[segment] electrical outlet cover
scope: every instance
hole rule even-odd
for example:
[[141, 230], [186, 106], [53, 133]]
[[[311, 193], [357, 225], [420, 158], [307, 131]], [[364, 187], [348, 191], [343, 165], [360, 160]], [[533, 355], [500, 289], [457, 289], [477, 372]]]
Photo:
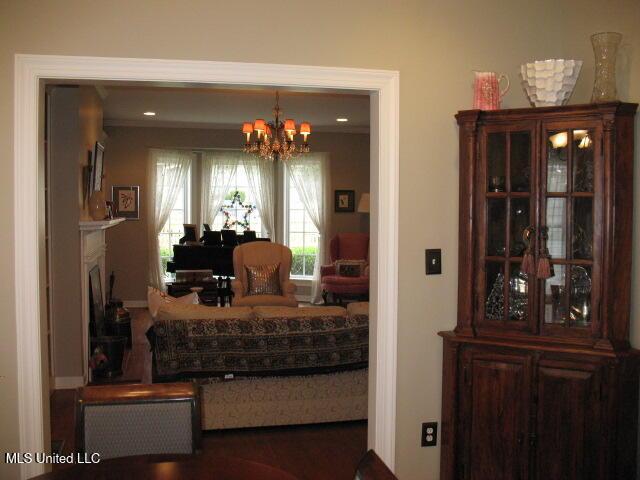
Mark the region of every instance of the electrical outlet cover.
[[437, 434], [438, 426], [437, 422], [428, 422], [422, 424], [421, 445], [423, 447], [437, 446]]

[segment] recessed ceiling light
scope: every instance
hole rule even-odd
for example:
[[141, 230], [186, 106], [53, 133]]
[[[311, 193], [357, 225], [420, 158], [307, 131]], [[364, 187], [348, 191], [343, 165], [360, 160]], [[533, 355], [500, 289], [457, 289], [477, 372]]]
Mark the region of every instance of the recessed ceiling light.
[[155, 116], [156, 114], [155, 112], [151, 111], [147, 111], [143, 113], [146, 116]]
[[348, 118], [340, 117], [342, 118], [336, 118], [336, 121], [339, 122], [348, 122]]

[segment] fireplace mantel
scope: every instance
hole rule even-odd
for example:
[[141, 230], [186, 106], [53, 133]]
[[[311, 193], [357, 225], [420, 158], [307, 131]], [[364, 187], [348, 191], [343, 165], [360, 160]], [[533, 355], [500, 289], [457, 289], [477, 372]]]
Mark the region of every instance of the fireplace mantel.
[[112, 219], [99, 221], [79, 221], [79, 227], [81, 231], [104, 230], [110, 228], [119, 224], [125, 221], [125, 218], [116, 218]]

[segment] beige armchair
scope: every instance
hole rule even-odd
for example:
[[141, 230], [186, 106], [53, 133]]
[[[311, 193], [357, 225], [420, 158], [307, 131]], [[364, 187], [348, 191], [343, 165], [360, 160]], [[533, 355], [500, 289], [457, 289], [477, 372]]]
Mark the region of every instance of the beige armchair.
[[[296, 287], [289, 279], [292, 260], [292, 254], [290, 249], [283, 245], [275, 243], [258, 241], [243, 244], [235, 248], [233, 254], [234, 279], [231, 284], [234, 295], [232, 303], [235, 306], [290, 306], [295, 307], [299, 304], [294, 295]], [[279, 273], [282, 295], [247, 295], [247, 277], [245, 265], [272, 265], [280, 264]]]

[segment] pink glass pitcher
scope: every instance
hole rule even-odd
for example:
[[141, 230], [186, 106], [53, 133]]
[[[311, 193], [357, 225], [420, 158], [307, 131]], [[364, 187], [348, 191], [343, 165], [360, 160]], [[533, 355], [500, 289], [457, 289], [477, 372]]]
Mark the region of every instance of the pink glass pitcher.
[[[488, 72], [474, 71], [475, 76], [474, 83], [474, 93], [473, 108], [483, 110], [499, 110], [502, 97], [509, 91], [510, 83], [508, 76], [503, 74], [498, 74], [495, 72]], [[499, 85], [503, 78], [506, 82], [505, 88], [501, 91]]]

